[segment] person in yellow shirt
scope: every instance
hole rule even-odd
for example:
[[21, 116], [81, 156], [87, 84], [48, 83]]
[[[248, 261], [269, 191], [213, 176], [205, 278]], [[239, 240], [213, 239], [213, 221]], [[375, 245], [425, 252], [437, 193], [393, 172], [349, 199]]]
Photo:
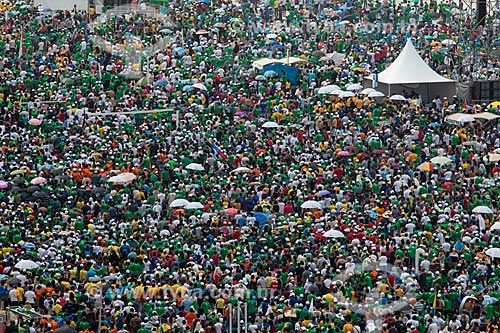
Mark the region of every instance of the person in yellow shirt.
[[354, 327], [351, 322], [349, 318], [348, 317], [346, 324], [344, 324], [343, 328], [343, 332], [346, 333], [350, 332], [354, 332]]
[[180, 286], [179, 284], [175, 283], [175, 284], [171, 286], [172, 291], [173, 295], [176, 295], [177, 294], [177, 290]]
[[79, 277], [80, 281], [84, 281], [86, 280], [87, 270], [86, 270], [82, 268], [80, 271]]
[[143, 285], [139, 283], [135, 288], [135, 300], [141, 300], [144, 292], [144, 287]]
[[24, 296], [24, 290], [21, 286], [21, 284], [18, 284], [15, 293], [18, 300], [19, 304], [23, 304]]
[[216, 301], [216, 307], [217, 313], [222, 314], [224, 310], [224, 308], [225, 300], [221, 297], [219, 297]]
[[62, 307], [59, 300], [58, 300], [54, 306], [52, 307], [52, 311], [57, 315], [59, 315], [60, 312], [62, 312]]

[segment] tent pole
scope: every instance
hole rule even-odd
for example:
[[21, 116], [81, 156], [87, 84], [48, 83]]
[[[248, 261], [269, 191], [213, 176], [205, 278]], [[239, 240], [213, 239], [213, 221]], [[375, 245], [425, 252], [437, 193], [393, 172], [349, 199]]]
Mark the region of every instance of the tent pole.
[[429, 104], [430, 98], [430, 84], [427, 84], [428, 89], [427, 90], [428, 95], [427, 96], [427, 100]]

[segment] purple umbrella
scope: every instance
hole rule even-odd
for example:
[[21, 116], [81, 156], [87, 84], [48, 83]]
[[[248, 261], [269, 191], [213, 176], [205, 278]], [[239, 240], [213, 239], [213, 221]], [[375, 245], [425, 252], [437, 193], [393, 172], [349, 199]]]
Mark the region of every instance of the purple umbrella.
[[318, 192], [317, 195], [318, 196], [320, 197], [330, 195], [331, 193], [327, 190], [322, 190]]

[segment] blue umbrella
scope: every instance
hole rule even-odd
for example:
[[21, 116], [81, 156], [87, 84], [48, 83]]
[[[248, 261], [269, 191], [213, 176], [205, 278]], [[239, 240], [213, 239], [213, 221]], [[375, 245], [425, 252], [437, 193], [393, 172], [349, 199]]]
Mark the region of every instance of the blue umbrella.
[[499, 300], [497, 298], [488, 296], [489, 297], [485, 297], [483, 301], [483, 305], [488, 305], [497, 303]]
[[163, 87], [168, 85], [169, 84], [168, 80], [164, 79], [161, 79], [157, 81], [154, 84], [154, 86]]
[[266, 77], [270, 77], [275, 75], [276, 73], [276, 72], [272, 70], [269, 70], [265, 72], [264, 75]]
[[259, 224], [262, 227], [267, 221], [269, 216], [270, 215], [265, 213], [259, 212], [254, 212], [256, 211], [252, 212], [252, 213], [256, 220]]
[[439, 123], [435, 122], [432, 123], [428, 125], [434, 127], [438, 127], [443, 126]]
[[275, 44], [271, 46], [271, 49], [283, 49], [285, 48], [281, 45], [279, 44]]
[[424, 38], [427, 40], [431, 40], [435, 38], [434, 37], [430, 35], [426, 35]]
[[186, 52], [186, 50], [185, 49], [181, 47], [178, 47], [174, 49], [173, 52], [177, 55], [181, 56], [185, 54]]
[[187, 85], [183, 87], [182, 91], [185, 92], [189, 92], [193, 90], [193, 87], [191, 85]]
[[342, 5], [338, 7], [338, 10], [347, 10], [351, 9], [351, 7], [344, 5]]

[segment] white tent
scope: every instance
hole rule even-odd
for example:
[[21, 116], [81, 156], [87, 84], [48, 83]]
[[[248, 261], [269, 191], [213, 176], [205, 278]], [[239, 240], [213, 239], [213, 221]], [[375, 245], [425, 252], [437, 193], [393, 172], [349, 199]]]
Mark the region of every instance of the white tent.
[[77, 10], [83, 10], [87, 11], [89, 8], [89, 0], [71, 0], [67, 1], [51, 0], [40, 0], [35, 2], [37, 5], [41, 4], [43, 9], [50, 9], [53, 11], [62, 11], [66, 10], [71, 11], [75, 8], [73, 7], [76, 6]]
[[268, 65], [278, 63], [279, 61], [278, 59], [264, 58], [257, 60], [252, 63], [252, 66], [257, 69], [262, 70], [263, 67]]
[[430, 68], [420, 56], [410, 39], [408, 39], [405, 46], [399, 55], [390, 66], [376, 76], [372, 75], [365, 78], [365, 87], [372, 86], [375, 78], [378, 84], [377, 89], [389, 96], [396, 94], [400, 94], [404, 91], [409, 92], [414, 91], [422, 96], [424, 102], [432, 101], [436, 95], [440, 95], [441, 98], [446, 97], [450, 98], [456, 94], [456, 81], [449, 79], [443, 77]]

